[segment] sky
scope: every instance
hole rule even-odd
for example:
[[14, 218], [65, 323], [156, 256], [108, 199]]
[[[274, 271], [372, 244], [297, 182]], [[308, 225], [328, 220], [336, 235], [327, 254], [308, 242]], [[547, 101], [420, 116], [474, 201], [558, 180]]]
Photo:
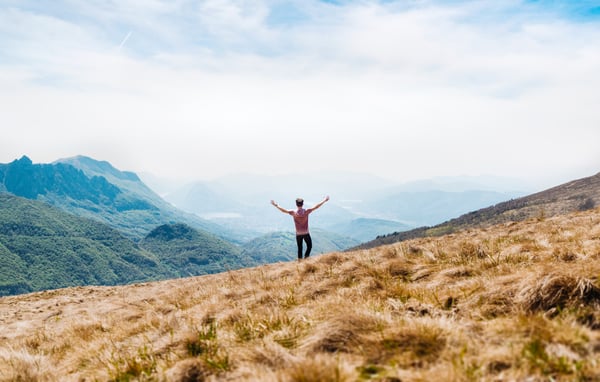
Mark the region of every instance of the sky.
[[82, 154], [112, 163], [116, 168], [168, 178], [209, 179], [233, 173], [278, 174], [318, 171], [349, 171], [373, 174], [400, 182], [442, 176], [485, 174], [564, 181], [600, 172], [600, 1], [522, 0], [445, 1], [433, 0], [372, 1], [260, 0], [119, 0], [57, 1], [0, 0], [0, 164], [28, 155], [37, 164]]

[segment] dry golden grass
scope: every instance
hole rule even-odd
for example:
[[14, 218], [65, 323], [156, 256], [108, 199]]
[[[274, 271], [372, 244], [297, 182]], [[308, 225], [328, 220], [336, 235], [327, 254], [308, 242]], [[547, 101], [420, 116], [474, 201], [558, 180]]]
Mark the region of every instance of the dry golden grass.
[[368, 250], [324, 255], [301, 262], [282, 263], [208, 276], [118, 287], [82, 287], [0, 298], [0, 381], [367, 381], [591, 381], [600, 380], [600, 209], [570, 215], [505, 224], [481, 230], [469, 230], [438, 238], [418, 239]]

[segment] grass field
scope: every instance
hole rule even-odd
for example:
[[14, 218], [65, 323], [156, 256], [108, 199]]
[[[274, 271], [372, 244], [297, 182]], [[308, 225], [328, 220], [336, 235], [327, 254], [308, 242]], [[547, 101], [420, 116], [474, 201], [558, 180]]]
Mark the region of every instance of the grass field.
[[362, 381], [600, 381], [600, 209], [570, 215], [508, 223], [486, 229], [473, 229], [437, 238], [417, 239], [367, 250], [322, 255], [302, 262], [281, 263], [213, 275], [118, 287], [80, 287], [0, 298], [0, 381]]

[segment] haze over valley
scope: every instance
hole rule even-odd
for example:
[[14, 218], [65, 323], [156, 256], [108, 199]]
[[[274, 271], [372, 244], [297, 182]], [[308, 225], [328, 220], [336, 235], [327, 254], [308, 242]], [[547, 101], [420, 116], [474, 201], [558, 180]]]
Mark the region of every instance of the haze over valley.
[[358, 173], [315, 172], [308, 174], [294, 174], [278, 176], [241, 175], [224, 177], [213, 180], [192, 183], [163, 195], [164, 199], [181, 209], [233, 229], [252, 230], [258, 233], [292, 229], [289, 219], [274, 212], [268, 201], [274, 199], [286, 208], [293, 209], [295, 197], [304, 197], [308, 206], [317, 202], [326, 194], [333, 198], [327, 209], [322, 209], [314, 219], [314, 224], [318, 227], [363, 241], [371, 239], [378, 235], [428, 225], [433, 225], [474, 210], [526, 194], [528, 185], [515, 179], [503, 179], [490, 177], [460, 177], [433, 179], [401, 184], [377, 177]]

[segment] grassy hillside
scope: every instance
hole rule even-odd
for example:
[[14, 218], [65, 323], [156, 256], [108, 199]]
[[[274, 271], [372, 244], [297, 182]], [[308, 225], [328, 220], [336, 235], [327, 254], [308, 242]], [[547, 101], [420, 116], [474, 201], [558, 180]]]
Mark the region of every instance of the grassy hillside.
[[150, 232], [138, 245], [143, 248], [157, 255], [160, 261], [181, 276], [194, 276], [215, 273], [256, 265], [259, 263], [241, 254], [241, 249], [230, 243], [181, 223], [159, 226]]
[[111, 285], [168, 278], [177, 275], [161, 263], [155, 255], [141, 249], [119, 232], [99, 222], [71, 215], [43, 203], [0, 193], [0, 295], [20, 293], [71, 286], [96, 284]]
[[282, 263], [212, 275], [129, 286], [75, 288], [0, 298], [0, 380], [78, 381], [83, 380], [244, 381], [600, 381], [600, 208], [565, 216], [537, 218], [480, 229], [472, 229], [434, 238], [421, 238], [365, 250], [324, 255], [301, 262]]

